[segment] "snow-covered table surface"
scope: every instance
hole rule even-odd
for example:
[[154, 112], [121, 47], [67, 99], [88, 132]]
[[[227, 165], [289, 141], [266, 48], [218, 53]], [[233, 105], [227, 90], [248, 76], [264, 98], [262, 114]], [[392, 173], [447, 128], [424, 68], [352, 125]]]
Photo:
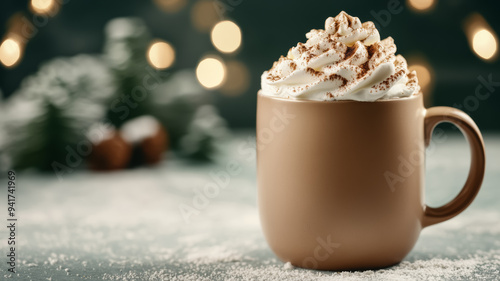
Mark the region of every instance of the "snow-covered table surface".
[[[78, 171], [65, 176], [61, 182], [52, 174], [20, 173], [17, 178], [18, 231], [17, 236], [17, 274], [7, 273], [7, 227], [0, 227], [1, 279], [9, 278], [19, 280], [342, 280], [498, 280], [500, 272], [500, 135], [488, 135], [485, 139], [487, 150], [487, 171], [483, 187], [475, 201], [465, 212], [450, 221], [425, 229], [413, 251], [398, 266], [376, 271], [354, 272], [324, 272], [287, 267], [276, 258], [267, 246], [260, 229], [256, 201], [255, 159], [252, 154], [250, 134], [240, 134], [224, 145], [224, 151], [215, 164], [197, 165], [170, 157], [157, 167], [109, 173], [97, 173]], [[457, 193], [465, 180], [469, 163], [469, 152], [463, 137], [452, 134], [427, 157], [427, 201], [432, 207], [445, 203]], [[210, 173], [226, 170], [226, 165], [234, 162], [241, 166], [240, 172], [230, 178], [229, 184], [213, 194], [213, 198], [193, 204], [196, 192], [213, 180]], [[6, 225], [7, 212], [6, 178], [2, 174], [3, 186], [0, 192], [0, 211]]]

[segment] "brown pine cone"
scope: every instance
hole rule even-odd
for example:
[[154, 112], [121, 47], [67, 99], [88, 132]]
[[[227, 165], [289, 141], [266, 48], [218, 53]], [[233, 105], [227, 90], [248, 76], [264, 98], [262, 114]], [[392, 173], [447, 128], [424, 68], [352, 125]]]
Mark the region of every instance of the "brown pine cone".
[[126, 168], [130, 162], [132, 151], [132, 146], [126, 142], [114, 128], [107, 128], [101, 127], [101, 132], [94, 128], [90, 130], [88, 134], [92, 145], [92, 150], [87, 159], [87, 162], [90, 169], [98, 171], [104, 171], [122, 169]]
[[163, 154], [168, 148], [169, 141], [167, 132], [163, 126], [153, 117], [149, 116], [141, 116], [128, 121], [122, 126], [120, 131], [123, 139], [133, 147], [132, 157], [130, 166], [133, 166], [145, 164], [155, 164], [161, 161]]

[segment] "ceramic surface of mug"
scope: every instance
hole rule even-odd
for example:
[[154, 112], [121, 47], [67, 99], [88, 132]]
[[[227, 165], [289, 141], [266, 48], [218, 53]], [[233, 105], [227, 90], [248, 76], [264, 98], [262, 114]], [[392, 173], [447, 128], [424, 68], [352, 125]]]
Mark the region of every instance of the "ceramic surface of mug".
[[[398, 263], [410, 252], [423, 228], [449, 219], [462, 211], [472, 202], [481, 185], [485, 168], [484, 144], [478, 128], [469, 116], [457, 109], [445, 107], [424, 108], [421, 94], [406, 98], [382, 100], [371, 102], [347, 101], [304, 101], [269, 97], [258, 94], [257, 111], [257, 166], [259, 211], [264, 234], [271, 248], [280, 259], [300, 267], [328, 270], [348, 270], [386, 267]], [[449, 203], [439, 208], [427, 207], [424, 202], [425, 150], [431, 139], [432, 130], [439, 122], [451, 122], [461, 130], [469, 142], [471, 151], [471, 164], [468, 178], [460, 193]]]

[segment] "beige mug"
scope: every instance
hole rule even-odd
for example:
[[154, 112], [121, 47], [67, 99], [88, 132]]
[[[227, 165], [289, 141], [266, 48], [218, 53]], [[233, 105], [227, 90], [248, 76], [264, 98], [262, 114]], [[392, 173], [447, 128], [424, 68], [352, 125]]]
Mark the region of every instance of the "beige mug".
[[[282, 260], [299, 267], [326, 270], [352, 270], [381, 268], [397, 264], [410, 252], [423, 228], [452, 218], [464, 210], [472, 201], [480, 189], [485, 169], [485, 157], [483, 140], [480, 132], [473, 120], [463, 112], [455, 108], [443, 107], [424, 108], [422, 94], [406, 98], [369, 102], [347, 101], [304, 101], [267, 97], [259, 93], [257, 107], [257, 172], [259, 213], [264, 234], [271, 249]], [[471, 163], [468, 178], [460, 193], [446, 205], [436, 208], [424, 205], [425, 147], [429, 145], [434, 127], [441, 122], [450, 122], [459, 128], [468, 140], [471, 152]]]

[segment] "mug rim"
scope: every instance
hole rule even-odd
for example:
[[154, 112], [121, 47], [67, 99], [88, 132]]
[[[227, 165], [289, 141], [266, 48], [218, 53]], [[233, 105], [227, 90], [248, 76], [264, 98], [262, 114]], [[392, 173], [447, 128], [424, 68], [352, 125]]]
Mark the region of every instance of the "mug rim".
[[340, 100], [322, 101], [316, 100], [300, 99], [296, 99], [279, 97], [275, 97], [262, 94], [262, 90], [259, 90], [257, 94], [258, 97], [266, 98], [274, 100], [286, 102], [307, 103], [329, 104], [346, 103], [386, 103], [402, 101], [407, 101], [417, 99], [424, 96], [422, 92], [418, 92], [418, 94], [414, 94], [408, 97], [397, 98], [387, 99], [380, 99], [373, 101], [369, 101], [347, 100]]

